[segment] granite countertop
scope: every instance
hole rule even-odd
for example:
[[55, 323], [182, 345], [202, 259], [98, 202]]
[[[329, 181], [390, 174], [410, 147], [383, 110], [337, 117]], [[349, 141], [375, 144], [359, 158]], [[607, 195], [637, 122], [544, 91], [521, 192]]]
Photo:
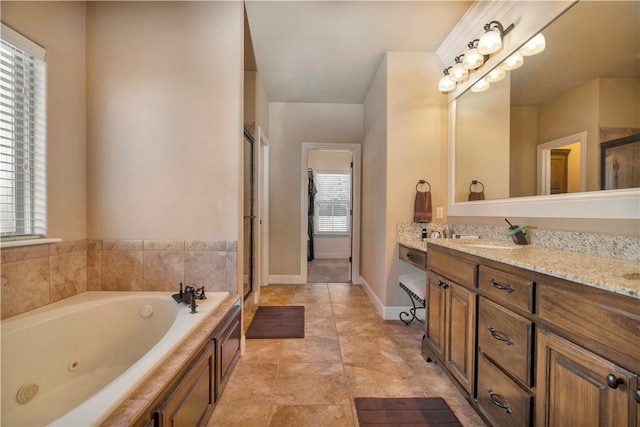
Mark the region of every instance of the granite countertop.
[[119, 427], [132, 425], [144, 412], [154, 400], [162, 392], [165, 385], [171, 382], [182, 367], [209, 337], [224, 318], [241, 298], [236, 294], [232, 294], [225, 298], [222, 302], [204, 322], [200, 328], [190, 334], [174, 353], [168, 356], [165, 360], [151, 375], [148, 379], [144, 382], [101, 423], [101, 427]]
[[[463, 239], [427, 239], [427, 242], [404, 240], [397, 241], [401, 244], [416, 249], [426, 251], [427, 243], [452, 249], [555, 277], [572, 281], [589, 286], [640, 299], [640, 263], [636, 261], [582, 253], [566, 250], [553, 249], [530, 245], [522, 246], [516, 245], [507, 240]], [[499, 249], [488, 247], [479, 247], [471, 245], [496, 245], [512, 249]], [[635, 279], [625, 276], [635, 275]]]

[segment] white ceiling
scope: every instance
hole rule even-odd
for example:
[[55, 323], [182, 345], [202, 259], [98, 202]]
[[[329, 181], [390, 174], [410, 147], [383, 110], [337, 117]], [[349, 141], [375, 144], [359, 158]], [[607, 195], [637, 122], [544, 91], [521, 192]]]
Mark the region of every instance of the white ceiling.
[[434, 52], [473, 2], [469, 1], [282, 1], [247, 0], [245, 4], [257, 69], [270, 101], [277, 102], [362, 103], [385, 51], [421, 51]]

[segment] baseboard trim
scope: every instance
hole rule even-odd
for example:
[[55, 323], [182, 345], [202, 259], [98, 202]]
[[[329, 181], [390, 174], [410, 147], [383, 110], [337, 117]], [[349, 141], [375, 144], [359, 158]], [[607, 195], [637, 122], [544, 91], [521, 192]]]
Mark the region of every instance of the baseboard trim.
[[[378, 297], [363, 277], [360, 276], [360, 283], [365, 291], [372, 301], [376, 309], [376, 312], [385, 320], [399, 320], [399, 314], [404, 311], [408, 313], [412, 306], [385, 306]], [[417, 317], [424, 321], [424, 310], [418, 310]]]
[[303, 280], [301, 275], [269, 275], [269, 284], [306, 284]]
[[346, 253], [319, 253], [315, 252], [315, 258], [318, 259], [348, 259], [350, 254]]

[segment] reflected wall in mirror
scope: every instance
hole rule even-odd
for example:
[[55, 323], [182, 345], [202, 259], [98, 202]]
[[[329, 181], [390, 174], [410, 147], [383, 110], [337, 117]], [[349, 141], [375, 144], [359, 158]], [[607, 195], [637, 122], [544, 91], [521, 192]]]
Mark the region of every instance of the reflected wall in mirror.
[[[484, 183], [486, 200], [585, 191], [597, 191], [602, 188], [600, 165], [602, 143], [640, 133], [640, 1], [583, 1], [577, 3], [542, 31], [546, 39], [546, 49], [537, 55], [526, 57], [522, 68], [507, 72], [507, 78], [492, 84], [489, 90], [481, 93], [467, 91], [457, 99], [455, 129], [455, 202], [468, 201], [469, 185], [474, 179]], [[566, 173], [565, 184], [559, 187], [554, 182]], [[584, 140], [580, 145], [576, 135], [583, 135]], [[561, 152], [556, 149], [571, 150]]]

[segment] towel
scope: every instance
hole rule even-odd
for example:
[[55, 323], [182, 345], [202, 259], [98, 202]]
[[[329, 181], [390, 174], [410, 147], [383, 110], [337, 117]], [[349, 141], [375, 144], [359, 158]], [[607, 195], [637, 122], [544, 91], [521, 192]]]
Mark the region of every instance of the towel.
[[417, 190], [416, 193], [414, 208], [414, 223], [428, 223], [432, 221], [432, 204], [431, 191], [422, 192]]
[[470, 189], [469, 197], [468, 201], [485, 200], [484, 190], [477, 192], [471, 191]]

